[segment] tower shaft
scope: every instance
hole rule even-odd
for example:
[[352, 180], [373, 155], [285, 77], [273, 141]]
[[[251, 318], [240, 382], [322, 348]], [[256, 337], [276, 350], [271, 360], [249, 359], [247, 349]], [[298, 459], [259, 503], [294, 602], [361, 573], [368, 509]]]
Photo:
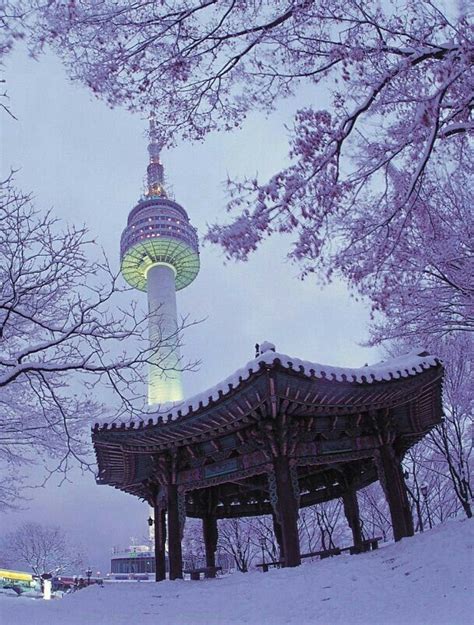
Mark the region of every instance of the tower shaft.
[[181, 374], [181, 364], [177, 316], [175, 270], [170, 265], [162, 264], [155, 264], [147, 272], [147, 284], [149, 315], [149, 336], [151, 351], [149, 368], [148, 403], [151, 406], [164, 403], [180, 401], [183, 397]]

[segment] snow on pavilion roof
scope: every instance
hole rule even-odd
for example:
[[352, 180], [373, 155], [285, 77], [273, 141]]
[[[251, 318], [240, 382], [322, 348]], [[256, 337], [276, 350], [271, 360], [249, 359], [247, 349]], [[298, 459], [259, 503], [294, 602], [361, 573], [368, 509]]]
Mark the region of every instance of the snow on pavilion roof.
[[[194, 396], [178, 402], [161, 405], [157, 410], [151, 411], [144, 415], [150, 422], [154, 417], [165, 418], [165, 422], [174, 421], [208, 405], [229, 393], [246, 380], [266, 366], [280, 366], [308, 377], [323, 379], [333, 382], [343, 382], [363, 385], [412, 377], [442, 363], [440, 359], [422, 350], [418, 350], [368, 366], [356, 368], [346, 368], [320, 364], [295, 358], [275, 351], [272, 343], [264, 343], [261, 347], [265, 351], [216, 385]], [[103, 423], [101, 429], [107, 429], [107, 424]]]

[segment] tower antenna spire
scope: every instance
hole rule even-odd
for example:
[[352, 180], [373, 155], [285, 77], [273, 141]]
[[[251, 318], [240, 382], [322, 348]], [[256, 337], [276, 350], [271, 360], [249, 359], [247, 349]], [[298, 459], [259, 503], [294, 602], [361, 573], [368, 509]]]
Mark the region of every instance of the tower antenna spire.
[[164, 185], [164, 168], [160, 161], [160, 153], [164, 144], [163, 138], [156, 125], [155, 115], [152, 111], [149, 116], [149, 129], [148, 133], [149, 139], [148, 147], [149, 159], [149, 163], [147, 169], [147, 188], [146, 197], [167, 197]]

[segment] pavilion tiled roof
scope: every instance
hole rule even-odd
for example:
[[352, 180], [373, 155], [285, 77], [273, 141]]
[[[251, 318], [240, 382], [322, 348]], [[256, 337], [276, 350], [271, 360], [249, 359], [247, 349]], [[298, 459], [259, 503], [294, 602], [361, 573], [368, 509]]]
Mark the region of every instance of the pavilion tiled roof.
[[[325, 380], [336, 383], [348, 383], [357, 386], [373, 385], [375, 383], [410, 378], [441, 364], [440, 359], [422, 350], [418, 350], [368, 366], [353, 368], [338, 367], [311, 362], [277, 352], [270, 348], [216, 385], [192, 397], [176, 403], [162, 405], [156, 411], [146, 413], [142, 418], [147, 420], [148, 426], [165, 422], [177, 421], [193, 413], [226, 396], [236, 389], [243, 383], [266, 368], [279, 367], [309, 378]], [[94, 426], [96, 430], [116, 429], [118, 424], [114, 423], [110, 424], [105, 423]]]

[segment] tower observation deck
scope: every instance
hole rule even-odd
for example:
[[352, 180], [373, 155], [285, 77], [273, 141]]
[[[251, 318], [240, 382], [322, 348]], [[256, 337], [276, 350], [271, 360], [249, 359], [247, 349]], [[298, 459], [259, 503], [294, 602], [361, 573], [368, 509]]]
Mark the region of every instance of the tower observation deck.
[[128, 215], [127, 225], [122, 234], [120, 250], [122, 274], [130, 286], [148, 292], [149, 336], [151, 351], [148, 385], [148, 404], [152, 406], [181, 400], [183, 396], [180, 367], [180, 357], [176, 297], [176, 291], [187, 287], [198, 274], [200, 265], [198, 239], [196, 229], [191, 225], [187, 213], [182, 206], [167, 197], [164, 185], [164, 173], [160, 158], [162, 144], [153, 117], [150, 117], [150, 142], [148, 146], [149, 162], [147, 169], [147, 191]]

